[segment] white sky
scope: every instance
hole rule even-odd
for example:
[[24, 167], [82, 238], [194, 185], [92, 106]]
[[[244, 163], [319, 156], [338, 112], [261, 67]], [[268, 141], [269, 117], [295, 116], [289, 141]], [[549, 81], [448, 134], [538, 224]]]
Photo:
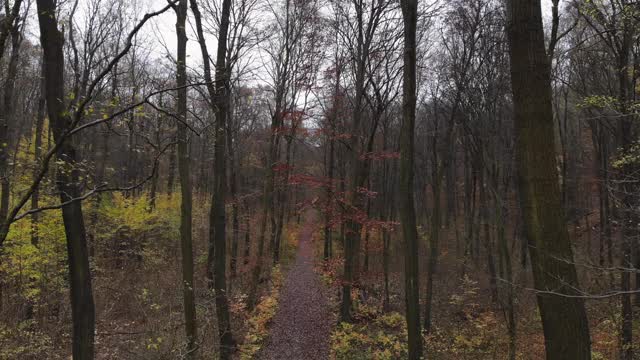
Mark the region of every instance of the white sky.
[[[170, 10], [148, 22], [140, 32], [140, 44], [150, 52], [153, 58], [161, 58], [166, 57], [168, 51], [174, 58], [175, 56], [177, 43], [175, 29], [175, 14], [173, 10]], [[191, 25], [187, 25], [187, 35], [189, 39], [187, 46], [187, 51], [188, 57], [187, 62], [189, 67], [198, 68], [202, 65], [201, 53]], [[138, 3], [135, 7], [139, 10], [135, 17], [139, 20], [146, 13], [152, 11], [156, 11], [162, 8], [167, 4], [166, 0], [131, 0], [131, 3]], [[30, 20], [27, 29], [27, 37], [34, 39], [34, 43], [38, 43], [37, 39], [39, 35], [39, 31], [35, 14], [35, 3], [33, 3], [30, 12]], [[547, 22], [551, 12], [551, 0], [542, 0], [542, 7], [545, 18], [545, 23]], [[207, 39], [210, 55], [215, 56], [217, 40], [214, 36]], [[79, 0], [79, 11], [84, 8], [87, 0]], [[193, 22], [193, 17], [189, 10], [188, 22]], [[568, 2], [567, 0], [561, 0], [561, 7]], [[221, 2], [221, 0], [202, 0], [200, 1], [216, 1]]]
[[[166, 46], [175, 55], [177, 44], [175, 29], [175, 15], [173, 11], [169, 11], [155, 19], [152, 26], [147, 26], [144, 32], [151, 32], [158, 42], [156, 52], [157, 56], [161, 57], [166, 54], [165, 47], [160, 45], [162, 41]], [[189, 38], [187, 45], [188, 62], [189, 66], [197, 66], [202, 63], [201, 52], [194, 34], [189, 27], [187, 34]], [[542, 0], [542, 7], [545, 24], [548, 22], [551, 15], [552, 4], [551, 0]], [[217, 44], [217, 39], [209, 37], [207, 40], [210, 55], [214, 57]], [[146, 0], [151, 9], [157, 9], [162, 7], [166, 4], [165, 0]], [[563, 8], [563, 4], [567, 4], [567, 0], [560, 0], [560, 7]], [[188, 21], [193, 21], [190, 11]], [[208, 0], [211, 1], [222, 1], [220, 0]]]
[[[175, 29], [176, 18], [173, 10], [170, 10], [154, 19], [152, 24], [146, 27], [145, 32], [149, 32], [157, 39], [158, 45], [156, 52], [158, 56], [165, 56], [165, 47], [171, 50], [174, 57], [176, 53], [177, 41]], [[187, 30], [188, 39], [187, 46], [188, 65], [192, 66], [202, 63], [200, 50], [195, 33], [193, 32], [189, 22], [193, 22], [193, 17], [190, 10], [189, 11]], [[217, 45], [217, 39], [209, 37], [207, 41], [208, 48], [211, 56], [214, 56]], [[155, 3], [155, 9], [161, 8], [166, 2], [162, 0], [149, 0], [150, 3]], [[161, 43], [165, 43], [164, 47]]]

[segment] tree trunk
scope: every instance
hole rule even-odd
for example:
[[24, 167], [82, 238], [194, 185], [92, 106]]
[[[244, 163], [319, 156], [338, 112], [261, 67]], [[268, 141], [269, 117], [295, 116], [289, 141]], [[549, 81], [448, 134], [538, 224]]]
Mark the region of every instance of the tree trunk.
[[[151, 180], [150, 190], [149, 197], [149, 212], [151, 213], [155, 210], [157, 199], [158, 188], [159, 174], [158, 165], [159, 167], [159, 162], [154, 163], [156, 170]], [[161, 125], [162, 123], [161, 119], [157, 120], [155, 135], [157, 144], [161, 144], [162, 140], [161, 135], [163, 130]], [[162, 101], [161, 99], [160, 104], [162, 108]]]
[[225, 211], [226, 189], [226, 137], [225, 132], [229, 109], [229, 70], [226, 63], [227, 46], [231, 7], [231, 0], [223, 0], [219, 22], [219, 33], [215, 69], [215, 88], [213, 88], [209, 63], [209, 56], [202, 28], [201, 16], [196, 0], [191, 0], [191, 5], [196, 23], [196, 28], [203, 58], [205, 63], [204, 74], [216, 119], [215, 127], [214, 168], [214, 187], [212, 195], [210, 218], [209, 255], [207, 266], [207, 275], [210, 283], [215, 293], [216, 313], [218, 322], [218, 333], [220, 341], [219, 358], [223, 360], [230, 359], [236, 345], [231, 329], [230, 317], [226, 281], [226, 254], [227, 250], [226, 237], [226, 216]]
[[441, 219], [440, 189], [441, 185], [440, 176], [435, 174], [434, 179], [434, 183], [432, 186], [434, 207], [434, 211], [431, 217], [431, 232], [429, 240], [429, 245], [428, 268], [425, 298], [424, 317], [424, 329], [426, 333], [430, 333], [432, 326], [432, 317], [433, 287], [434, 279], [437, 269], [439, 251], [439, 247]]
[[331, 258], [332, 254], [331, 248], [332, 242], [332, 233], [331, 224], [333, 213], [333, 191], [334, 183], [333, 179], [334, 175], [334, 138], [335, 135], [333, 129], [332, 129], [329, 135], [329, 149], [328, 160], [326, 164], [327, 174], [326, 196], [325, 211], [324, 240], [324, 260], [327, 261]]
[[535, 287], [538, 292], [537, 297], [544, 330], [547, 359], [591, 359], [589, 328], [583, 299], [579, 297], [578, 282], [560, 191], [555, 150], [554, 123], [552, 109], [550, 74], [550, 61], [545, 50], [540, 0], [509, 0], [508, 36], [510, 45], [511, 79], [514, 103], [517, 159], [521, 206], [523, 210], [526, 234], [529, 241]]
[[[370, 230], [368, 227], [364, 229], [365, 234], [364, 235], [364, 249], [363, 272], [366, 273], [369, 271], [369, 248], [370, 234]], [[367, 219], [371, 219], [371, 198], [367, 196], [366, 203], [366, 215]], [[369, 188], [371, 188], [371, 184], [369, 184]]]
[[176, 24], [177, 44], [177, 59], [176, 84], [178, 88], [177, 93], [177, 115], [180, 119], [177, 123], [177, 140], [178, 169], [180, 181], [181, 201], [180, 231], [182, 262], [182, 279], [185, 325], [185, 329], [187, 341], [187, 359], [195, 359], [197, 348], [197, 332], [194, 281], [193, 248], [192, 235], [192, 196], [189, 149], [187, 129], [187, 86], [186, 51], [187, 40], [186, 29], [186, 21], [188, 6], [187, 0], [179, 0], [176, 9], [177, 20]]
[[[74, 143], [65, 140], [56, 154], [62, 168], [57, 173], [57, 185], [62, 203], [67, 203], [62, 209], [64, 227], [67, 240], [73, 333], [72, 351], [74, 360], [92, 360], [94, 356], [95, 311], [85, 229], [81, 201], [69, 201], [80, 196], [77, 184], [79, 177], [78, 171], [75, 165], [78, 160]], [[46, 100], [51, 129], [56, 142], [64, 141], [63, 136], [71, 121], [62, 99], [66, 98], [64, 87], [64, 37], [58, 29], [56, 4], [54, 0], [37, 0], [37, 7], [45, 70]]]
[[405, 248], [405, 294], [406, 316], [408, 335], [408, 359], [417, 360], [422, 357], [422, 338], [420, 328], [419, 280], [418, 251], [418, 239], [413, 190], [414, 166], [414, 132], [416, 112], [416, 56], [417, 0], [401, 0], [404, 28], [403, 106], [403, 118], [400, 137], [400, 207], [400, 218]]
[[275, 181], [274, 176], [274, 171], [273, 167], [276, 160], [277, 153], [276, 146], [276, 134], [278, 126], [277, 117], [272, 117], [270, 137], [269, 152], [267, 159], [266, 169], [267, 173], [265, 178], [263, 190], [262, 213], [258, 239], [258, 249], [256, 263], [252, 270], [252, 276], [247, 301], [247, 306], [250, 311], [256, 306], [258, 295], [258, 288], [264, 257], [264, 251], [266, 236], [267, 221], [269, 216], [269, 210], [273, 201], [273, 189]]
[[[41, 160], [42, 154], [43, 139], [42, 138], [46, 112], [46, 105], [44, 73], [45, 69], [43, 60], [41, 67], [41, 77], [40, 92], [38, 102], [37, 114], [35, 130], [34, 151], [34, 158], [36, 163], [39, 164]], [[39, 232], [38, 227], [40, 218], [38, 213], [34, 213], [32, 217], [32, 237], [31, 241], [33, 245], [37, 247], [39, 243]], [[36, 209], [40, 206], [39, 204], [40, 196], [39, 187], [37, 187], [32, 194], [31, 203], [31, 208]], [[35, 169], [34, 174], [34, 179], [37, 178], [37, 174], [40, 169]]]
[[226, 133], [227, 140], [228, 156], [230, 162], [229, 167], [229, 187], [232, 205], [232, 236], [230, 260], [230, 264], [231, 278], [229, 286], [230, 290], [234, 279], [237, 277], [237, 269], [239, 241], [239, 215], [238, 192], [238, 181], [237, 170], [238, 166], [235, 153], [235, 145], [233, 133], [233, 123], [231, 98], [230, 95], [228, 100], [229, 108], [228, 115]]
[[493, 240], [491, 236], [491, 228], [489, 214], [489, 207], [490, 209], [489, 199], [487, 195], [487, 188], [489, 179], [485, 179], [489, 176], [484, 170], [481, 174], [480, 188], [480, 192], [479, 196], [480, 200], [480, 209], [484, 244], [487, 260], [487, 267], [489, 274], [490, 293], [492, 302], [497, 303], [498, 299], [497, 280], [496, 265], [495, 265]]
[[235, 341], [232, 335], [226, 282], [226, 254], [227, 250], [226, 237], [226, 216], [225, 212], [226, 188], [226, 161], [225, 157], [226, 143], [226, 124], [229, 108], [229, 71], [226, 64], [227, 42], [231, 4], [231, 0], [224, 0], [222, 4], [215, 71], [215, 84], [212, 80], [208, 51], [205, 40], [200, 12], [196, 0], [191, 0], [191, 8], [194, 15], [198, 40], [204, 62], [204, 77], [216, 120], [215, 124], [214, 173], [214, 186], [211, 203], [207, 273], [208, 286], [215, 292], [216, 313], [218, 324], [219, 346], [219, 358], [223, 360], [229, 359], [235, 348]]
[[[18, 64], [22, 39], [20, 32], [20, 27], [17, 17], [11, 25], [11, 37], [12, 49], [8, 64], [2, 99], [2, 116], [0, 116], [0, 218], [4, 221], [7, 217], [9, 209], [10, 193], [10, 171], [8, 166], [9, 148], [9, 127], [13, 123], [15, 112], [13, 99], [18, 68]], [[19, 150], [19, 146], [16, 146], [16, 155]], [[17, 139], [21, 138], [18, 135]]]
[[[394, 185], [390, 178], [391, 178], [391, 172], [389, 166], [388, 161], [384, 161], [382, 168], [382, 191], [380, 215], [380, 219], [383, 223], [392, 220], [394, 216], [394, 193], [393, 195]], [[391, 237], [389, 232], [385, 226], [382, 230], [383, 250], [383, 266], [384, 288], [383, 311], [388, 312], [390, 308], [389, 270], [390, 264], [390, 241]], [[388, 126], [384, 126], [382, 151], [386, 152], [388, 148], [387, 146], [388, 140]]]
[[249, 261], [251, 249], [251, 233], [250, 216], [248, 200], [245, 200], [244, 205], [245, 211], [244, 215], [245, 225], [245, 245], [243, 257], [243, 264], [245, 265], [249, 264]]
[[[621, 148], [621, 153], [625, 155], [629, 153], [636, 137], [633, 121], [629, 117], [630, 112], [629, 105], [634, 88], [628, 72], [633, 68], [630, 61], [633, 42], [628, 16], [623, 18], [622, 35], [620, 50], [618, 56], [618, 68], [620, 112], [623, 116], [617, 125], [619, 144]], [[638, 235], [638, 218], [636, 212], [637, 202], [634, 195], [637, 191], [637, 187], [634, 182], [637, 171], [636, 166], [626, 164], [618, 174], [619, 185], [622, 207], [619, 216], [621, 228], [622, 269], [633, 269], [632, 251], [633, 247], [632, 243]], [[631, 273], [627, 270], [622, 270], [621, 277], [621, 316], [622, 320], [621, 335], [621, 360], [633, 360], [633, 312], [631, 296]]]
[[[502, 307], [506, 313], [507, 329], [509, 336], [509, 360], [516, 360], [517, 326], [515, 312], [514, 294], [513, 287], [513, 275], [511, 259], [508, 243], [505, 232], [505, 220], [507, 217], [507, 207], [499, 202], [501, 201], [496, 198], [495, 210], [496, 208], [496, 219], [498, 223], [498, 241], [500, 264], [500, 276], [506, 280], [499, 285], [499, 289], [503, 287], [505, 291], [502, 295], [503, 301]], [[507, 191], [506, 186], [502, 199], [506, 199]]]
[[288, 178], [289, 178], [292, 154], [292, 144], [294, 139], [296, 126], [292, 122], [292, 130], [286, 140], [285, 157], [285, 169], [283, 172], [282, 179], [279, 191], [279, 201], [277, 217], [276, 232], [273, 251], [273, 263], [274, 265], [278, 264], [280, 260], [281, 242], [284, 224], [284, 217], [288, 200], [287, 193], [289, 191], [288, 186]]
[[[369, 55], [368, 43], [364, 35], [363, 5], [360, 1], [356, 6], [358, 35], [356, 41], [357, 53], [355, 61], [355, 95], [350, 130], [346, 160], [350, 174], [346, 198], [349, 207], [346, 222], [344, 250], [344, 267], [342, 293], [342, 299], [340, 309], [341, 321], [351, 322], [351, 309], [352, 305], [351, 292], [353, 285], [358, 280], [361, 233], [362, 226], [358, 220], [361, 216], [363, 202], [362, 195], [358, 193], [358, 189], [363, 186], [365, 180], [363, 170], [363, 165], [360, 160], [360, 132], [363, 113], [362, 108], [365, 92], [366, 66]], [[369, 33], [374, 29], [368, 28]]]
[[[172, 197], [175, 185], [176, 161], [176, 145], [170, 145], [168, 157], [169, 157], [168, 175], [167, 180], [167, 195], [170, 200]], [[177, 139], [173, 139], [174, 142]]]

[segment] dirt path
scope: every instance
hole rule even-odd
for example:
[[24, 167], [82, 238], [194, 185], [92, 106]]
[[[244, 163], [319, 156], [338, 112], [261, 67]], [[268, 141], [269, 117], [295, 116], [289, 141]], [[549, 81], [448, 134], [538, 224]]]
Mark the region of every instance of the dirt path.
[[270, 335], [270, 339], [258, 358], [265, 360], [326, 360], [329, 356], [329, 340], [331, 329], [332, 317], [328, 303], [323, 291], [323, 286], [313, 268], [314, 259], [311, 238], [312, 224], [307, 223], [301, 233], [299, 240], [299, 246], [295, 263], [289, 271], [281, 292], [278, 310], [275, 316]]

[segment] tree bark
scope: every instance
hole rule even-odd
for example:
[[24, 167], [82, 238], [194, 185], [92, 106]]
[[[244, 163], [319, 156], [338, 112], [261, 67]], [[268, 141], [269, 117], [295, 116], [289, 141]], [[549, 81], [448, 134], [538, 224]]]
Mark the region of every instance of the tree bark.
[[45, 70], [46, 100], [51, 129], [56, 142], [63, 141], [56, 155], [61, 164], [56, 181], [62, 203], [70, 202], [62, 208], [63, 219], [67, 241], [73, 332], [72, 354], [74, 360], [90, 360], [94, 358], [95, 311], [85, 229], [81, 201], [68, 202], [72, 199], [79, 197], [80, 193], [77, 185], [79, 177], [78, 171], [75, 165], [78, 159], [75, 146], [71, 141], [64, 141], [63, 136], [64, 132], [68, 130], [71, 121], [62, 99], [66, 97], [64, 86], [64, 36], [58, 29], [56, 4], [54, 0], [37, 0], [37, 7]]
[[219, 347], [219, 359], [228, 360], [235, 349], [236, 343], [232, 335], [226, 281], [226, 255], [227, 251], [225, 202], [226, 198], [226, 124], [229, 108], [229, 70], [226, 63], [228, 33], [230, 22], [231, 0], [223, 0], [219, 22], [219, 31], [215, 69], [215, 82], [212, 86], [209, 56], [202, 28], [201, 16], [196, 0], [191, 0], [191, 6], [196, 23], [196, 29], [201, 50], [204, 61], [204, 74], [207, 87], [212, 103], [215, 116], [214, 179], [210, 217], [209, 252], [207, 271], [209, 282], [215, 294], [216, 312], [218, 324]]
[[334, 183], [333, 179], [334, 173], [334, 159], [335, 151], [334, 132], [332, 128], [328, 137], [329, 149], [328, 159], [326, 164], [327, 178], [326, 193], [324, 235], [324, 253], [323, 255], [324, 261], [328, 261], [332, 255], [332, 238], [333, 236], [331, 227], [331, 223], [333, 215], [333, 211], [332, 207], [333, 201], [333, 191]]
[[[35, 127], [34, 152], [34, 159], [36, 163], [40, 163], [42, 155], [42, 149], [43, 143], [42, 134], [44, 126], [46, 107], [44, 71], [44, 59], [41, 68], [41, 77], [40, 92], [38, 102], [37, 115]], [[39, 243], [39, 232], [38, 228], [40, 219], [39, 213], [36, 213], [31, 217], [32, 221], [32, 237], [31, 241], [33, 245], [37, 247]], [[31, 203], [31, 208], [36, 210], [39, 206], [40, 196], [39, 188], [36, 188], [32, 194]], [[34, 179], [36, 178], [39, 169], [35, 169], [34, 174]]]
[[[621, 277], [621, 316], [622, 320], [621, 333], [621, 360], [630, 360], [634, 359], [633, 338], [633, 312], [631, 294], [631, 273], [627, 269], [634, 268], [632, 256], [633, 243], [638, 235], [638, 217], [636, 213], [637, 201], [634, 194], [638, 191], [634, 181], [637, 170], [635, 165], [625, 165], [618, 174], [619, 186], [622, 208], [619, 214], [621, 229], [622, 270]], [[633, 121], [629, 116], [631, 112], [629, 108], [634, 88], [629, 73], [633, 67], [631, 62], [633, 42], [632, 30], [629, 17], [623, 15], [620, 44], [618, 54], [618, 74], [619, 96], [621, 119], [617, 125], [617, 135], [622, 154], [628, 154], [636, 137], [634, 132], [635, 128]], [[626, 1], [621, 1], [623, 7], [622, 11], [628, 10]]]
[[[21, 1], [16, 1], [14, 5], [18, 7], [18, 11], [15, 17], [9, 17], [8, 21], [12, 21], [8, 24], [10, 31], [12, 48], [4, 83], [2, 102], [2, 116], [0, 116], [0, 219], [6, 219], [9, 211], [10, 191], [10, 172], [8, 164], [9, 150], [9, 128], [13, 120], [15, 114], [14, 103], [14, 95], [22, 37], [20, 33], [19, 10]], [[16, 147], [17, 154], [19, 147]], [[5, 52], [3, 47], [2, 52]]]
[[243, 259], [243, 264], [248, 266], [251, 250], [251, 231], [249, 201], [245, 199], [244, 202], [244, 206], [245, 212], [244, 216], [245, 228], [244, 230], [245, 240]]
[[191, 170], [190, 162], [187, 123], [187, 86], [186, 49], [187, 42], [186, 23], [188, 4], [187, 0], [180, 0], [175, 8], [177, 17], [176, 27], [177, 41], [177, 69], [176, 73], [177, 97], [177, 115], [180, 119], [177, 123], [177, 150], [181, 197], [180, 236], [182, 259], [182, 277], [185, 330], [187, 342], [186, 359], [195, 359], [197, 355], [197, 331], [194, 283], [193, 249], [192, 234], [192, 191], [190, 174]]
[[230, 18], [231, 0], [223, 0], [221, 16], [215, 70], [216, 102], [216, 125], [214, 177], [214, 187], [211, 216], [215, 247], [215, 270], [214, 285], [216, 300], [216, 311], [218, 322], [218, 329], [220, 340], [220, 359], [225, 360], [230, 358], [235, 346], [235, 342], [232, 336], [228, 300], [226, 292], [226, 235], [225, 208], [226, 190], [225, 186], [226, 162], [225, 152], [226, 144], [225, 128], [228, 115], [229, 79], [229, 73], [226, 63], [227, 41]]
[[[170, 200], [172, 197], [175, 185], [176, 161], [176, 145], [170, 145], [168, 157], [169, 157], [168, 173], [167, 182], [167, 195]], [[177, 138], [174, 138], [173, 141], [177, 140]]]
[[232, 237], [230, 263], [231, 278], [229, 288], [231, 288], [233, 279], [237, 278], [237, 269], [240, 227], [239, 220], [239, 211], [240, 207], [238, 201], [238, 179], [237, 170], [238, 166], [235, 153], [235, 145], [232, 128], [232, 113], [230, 110], [228, 114], [226, 134], [227, 138], [228, 155], [230, 163], [229, 170], [229, 187], [232, 205]]
[[538, 303], [544, 330], [547, 359], [591, 359], [589, 327], [583, 299], [579, 296], [577, 275], [563, 207], [557, 171], [550, 77], [550, 60], [545, 50], [540, 0], [509, 0], [508, 33], [510, 47], [511, 79], [514, 103], [516, 148], [521, 205], [524, 215], [525, 229], [529, 244]]
[[403, 80], [403, 118], [400, 137], [400, 184], [399, 188], [400, 202], [400, 218], [405, 248], [405, 294], [406, 316], [408, 335], [408, 359], [417, 360], [422, 357], [422, 338], [420, 328], [419, 280], [418, 251], [418, 239], [414, 201], [414, 133], [416, 113], [416, 56], [417, 0], [401, 0], [404, 28], [404, 57]]
[[358, 280], [360, 268], [360, 247], [362, 224], [358, 221], [362, 216], [363, 198], [358, 189], [364, 186], [366, 171], [360, 160], [361, 150], [360, 142], [361, 138], [361, 124], [363, 116], [363, 106], [366, 84], [366, 67], [370, 52], [371, 38], [378, 23], [376, 11], [372, 10], [369, 21], [365, 26], [364, 16], [365, 6], [362, 1], [355, 4], [357, 35], [355, 55], [355, 93], [348, 145], [346, 160], [350, 173], [346, 197], [348, 208], [346, 223], [344, 249], [344, 266], [342, 296], [340, 311], [341, 321], [351, 322], [351, 312], [352, 302], [351, 295], [352, 287]]

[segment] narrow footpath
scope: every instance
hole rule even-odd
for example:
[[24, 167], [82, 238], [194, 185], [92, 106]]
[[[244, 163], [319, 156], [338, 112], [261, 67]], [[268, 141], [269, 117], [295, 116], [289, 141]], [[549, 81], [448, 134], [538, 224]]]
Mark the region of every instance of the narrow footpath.
[[265, 360], [326, 360], [329, 356], [329, 340], [331, 331], [332, 317], [328, 302], [323, 291], [323, 285], [314, 270], [314, 260], [311, 239], [313, 224], [308, 220], [300, 235], [298, 249], [295, 263], [289, 271], [280, 295], [279, 306], [272, 325], [269, 341], [257, 358]]

